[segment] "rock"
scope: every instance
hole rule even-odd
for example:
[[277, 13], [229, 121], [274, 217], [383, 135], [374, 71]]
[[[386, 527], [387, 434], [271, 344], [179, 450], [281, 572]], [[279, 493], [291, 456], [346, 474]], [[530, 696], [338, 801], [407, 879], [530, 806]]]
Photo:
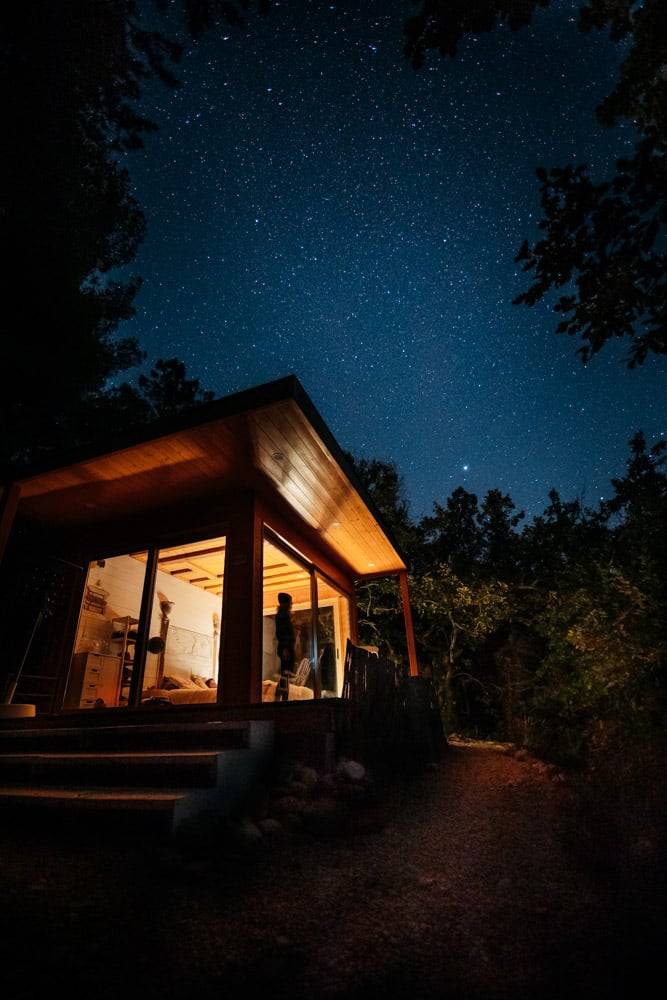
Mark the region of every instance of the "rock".
[[230, 820], [226, 825], [226, 833], [237, 846], [248, 847], [255, 845], [261, 842], [263, 838], [262, 831], [250, 817], [246, 816], [241, 816]]
[[263, 836], [263, 837], [275, 840], [286, 838], [288, 837], [288, 831], [283, 823], [274, 817], [269, 816], [259, 821], [257, 825]]
[[366, 780], [367, 774], [365, 767], [359, 762], [347, 760], [340, 761], [336, 770], [337, 774], [349, 780], [358, 782]]

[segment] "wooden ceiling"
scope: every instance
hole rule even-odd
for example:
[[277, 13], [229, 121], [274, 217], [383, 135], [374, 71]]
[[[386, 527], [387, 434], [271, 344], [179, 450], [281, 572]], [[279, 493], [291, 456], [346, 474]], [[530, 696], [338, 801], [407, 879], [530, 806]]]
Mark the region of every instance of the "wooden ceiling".
[[[226, 538], [220, 537], [197, 543], [172, 547], [160, 552], [158, 558], [158, 570], [184, 582], [188, 583], [221, 598], [223, 592], [226, 545]], [[145, 563], [146, 553], [133, 554], [141, 561]]]
[[[174, 578], [199, 588], [217, 597], [222, 597], [224, 582], [226, 547], [226, 538], [220, 537], [186, 545], [173, 546], [160, 552], [158, 556], [158, 570]], [[269, 540], [264, 540], [263, 574], [265, 598], [265, 606], [277, 605], [277, 594], [281, 591], [298, 592], [300, 602], [310, 598], [310, 572]], [[145, 563], [147, 558], [146, 552], [131, 553], [140, 562]], [[330, 593], [330, 587], [325, 587], [325, 592]]]
[[[396, 573], [406, 566], [340, 448], [296, 379], [291, 377], [189, 411], [187, 415], [146, 428], [98, 454], [74, 458], [61, 466], [26, 475], [17, 480], [20, 490], [19, 513], [51, 526], [89, 525], [182, 502], [218, 495], [227, 490], [249, 489], [266, 496], [276, 492], [305, 524], [360, 577]], [[207, 555], [199, 551], [193, 563], [193, 572], [201, 571]]]

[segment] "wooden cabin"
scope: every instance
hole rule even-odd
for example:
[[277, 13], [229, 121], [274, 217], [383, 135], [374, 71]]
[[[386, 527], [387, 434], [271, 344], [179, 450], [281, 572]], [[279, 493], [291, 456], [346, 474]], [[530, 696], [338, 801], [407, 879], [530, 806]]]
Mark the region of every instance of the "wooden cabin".
[[[297, 379], [291, 376], [213, 402], [112, 438], [101, 448], [22, 473], [3, 486], [0, 537], [3, 559], [5, 686], [13, 691], [0, 708], [0, 730], [33, 731], [38, 719], [40, 732], [85, 729], [90, 740], [96, 729], [107, 733], [128, 723], [164, 733], [186, 724], [257, 720], [271, 723], [280, 735], [318, 733], [331, 751], [335, 733], [335, 707], [341, 695], [346, 644], [358, 642], [355, 581], [398, 574], [403, 582], [412, 673], [417, 674], [407, 598], [405, 562], [341, 450]], [[278, 667], [274, 622], [279, 592], [290, 593], [297, 636], [295, 668], [286, 702], [275, 702]], [[6, 613], [23, 588], [42, 595], [38, 604], [18, 603], [16, 613]]]

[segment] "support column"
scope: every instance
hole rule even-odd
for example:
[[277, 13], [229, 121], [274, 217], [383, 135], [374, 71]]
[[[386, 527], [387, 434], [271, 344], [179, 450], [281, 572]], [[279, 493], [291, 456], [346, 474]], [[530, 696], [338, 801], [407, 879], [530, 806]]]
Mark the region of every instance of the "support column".
[[409, 599], [407, 576], [407, 571], [400, 571], [400, 580], [403, 610], [407, 641], [410, 672], [410, 676], [418, 676], [418, 666], [412, 619], [411, 609]]
[[245, 496], [235, 503], [228, 531], [225, 564], [224, 597], [222, 619], [218, 703], [229, 706], [249, 704], [261, 698], [261, 548], [262, 540], [261, 521], [257, 515], [253, 496]]
[[21, 489], [18, 484], [12, 483], [4, 488], [0, 497], [0, 561], [1, 561], [13, 526], [14, 520], [20, 497]]

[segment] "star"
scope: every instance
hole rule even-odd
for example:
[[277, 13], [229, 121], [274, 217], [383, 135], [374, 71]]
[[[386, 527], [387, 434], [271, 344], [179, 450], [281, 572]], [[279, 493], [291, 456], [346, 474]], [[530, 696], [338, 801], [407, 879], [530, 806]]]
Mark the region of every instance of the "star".
[[[304, 5], [295, 0], [249, 22], [248, 29], [187, 41], [178, 91], [150, 88], [141, 110], [160, 127], [143, 149], [126, 157], [136, 196], [147, 217], [148, 235], [133, 268], [145, 280], [136, 300], [137, 314], [118, 333], [137, 337], [151, 366], [157, 358], [181, 357], [202, 388], [220, 396], [295, 373], [341, 446], [355, 457], [393, 461], [403, 479], [411, 516], [417, 520], [448, 499], [441, 490], [462, 482], [479, 496], [501, 488], [528, 517], [542, 513], [554, 487], [563, 500], [582, 498], [588, 503], [610, 492], [610, 478], [623, 475], [631, 437], [642, 428], [650, 445], [667, 427], [666, 361], [660, 358], [628, 373], [622, 342], [611, 344], [584, 369], [575, 354], [577, 344], [556, 335], [551, 303], [516, 308], [511, 302], [525, 286], [513, 260], [523, 239], [537, 238], [541, 213], [535, 167], [590, 162], [601, 175], [621, 152], [619, 134], [596, 125], [595, 108], [613, 86], [621, 53], [602, 33], [580, 34], [570, 22], [572, 4], [554, 4], [537, 12], [532, 26], [517, 32], [496, 30], [464, 43], [455, 61], [432, 54], [418, 73], [403, 58], [404, 0], [366, 0], [362, 13], [351, 4]], [[470, 459], [462, 466], [457, 454], [462, 441], [472, 442]]]

